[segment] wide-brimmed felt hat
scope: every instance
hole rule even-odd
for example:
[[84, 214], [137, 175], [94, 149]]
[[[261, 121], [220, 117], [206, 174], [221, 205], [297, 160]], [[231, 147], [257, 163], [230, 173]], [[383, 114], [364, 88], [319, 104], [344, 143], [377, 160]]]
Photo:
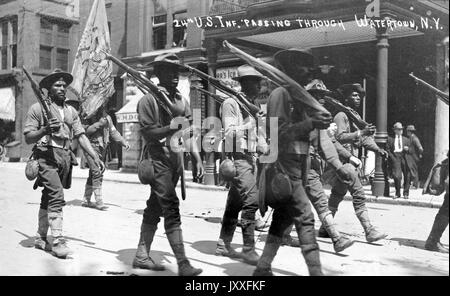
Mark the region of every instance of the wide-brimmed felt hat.
[[403, 127], [402, 123], [398, 122], [396, 122], [393, 127], [394, 130], [399, 129], [401, 129], [402, 131]]
[[413, 125], [408, 125], [406, 129], [408, 131], [416, 131], [415, 126]]
[[313, 80], [305, 86], [305, 90], [312, 94], [317, 93], [328, 95], [332, 94], [332, 91], [328, 89], [327, 88], [322, 80], [318, 79], [315, 79]]
[[290, 48], [292, 49], [281, 50], [275, 53], [274, 58], [275, 62], [283, 68], [287, 68], [286, 66], [294, 64], [299, 65], [304, 67], [313, 68], [314, 66], [314, 58], [309, 49], [302, 49]]
[[233, 80], [241, 82], [240, 81], [244, 78], [253, 77], [262, 79], [264, 76], [259, 72], [252, 67], [252, 66], [246, 64], [237, 68], [237, 76], [232, 78]]
[[353, 92], [357, 92], [360, 94], [365, 95], [366, 93], [366, 92], [362, 86], [358, 83], [353, 83], [355, 84], [347, 84], [341, 85], [338, 89], [338, 90], [343, 96], [347, 96], [351, 94]]
[[41, 88], [48, 89], [46, 90], [50, 89], [53, 84], [57, 81], [61, 80], [65, 81], [67, 85], [71, 84], [73, 80], [73, 76], [70, 73], [62, 71], [61, 69], [55, 69], [52, 73], [46, 76], [40, 81], [39, 86]]
[[179, 66], [177, 70], [182, 70], [182, 65], [180, 60], [178, 56], [176, 54], [170, 53], [165, 53], [155, 57], [154, 61], [151, 62], [146, 64], [144, 70], [149, 70], [153, 69], [158, 66], [162, 66], [164, 65], [168, 66], [170, 65], [175, 66]]

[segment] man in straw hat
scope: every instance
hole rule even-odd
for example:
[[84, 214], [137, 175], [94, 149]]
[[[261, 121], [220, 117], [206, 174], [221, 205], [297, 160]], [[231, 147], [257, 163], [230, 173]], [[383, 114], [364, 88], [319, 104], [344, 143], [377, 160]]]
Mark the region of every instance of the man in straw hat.
[[[387, 157], [387, 152], [377, 146], [372, 136], [376, 129], [374, 126], [368, 126], [362, 130], [358, 129], [351, 121], [345, 112], [339, 112], [334, 116], [334, 121], [337, 127], [335, 138], [345, 149], [337, 149], [342, 160], [351, 168], [354, 166], [352, 176], [356, 174], [350, 183], [340, 182], [336, 182], [333, 177], [333, 172], [328, 169], [324, 174], [331, 177], [328, 181], [332, 186], [331, 194], [329, 200], [329, 209], [335, 216], [340, 203], [348, 191], [351, 193], [354, 210], [356, 215], [364, 229], [367, 242], [374, 242], [386, 238], [387, 234], [378, 231], [371, 223], [365, 203], [365, 192], [356, 169], [362, 164], [358, 157], [358, 152], [360, 147], [364, 147], [368, 150], [378, 153], [383, 157]], [[341, 86], [338, 90], [341, 94], [343, 98], [344, 104], [355, 110], [359, 110], [361, 99], [365, 94], [364, 89], [358, 84], [347, 84]], [[329, 233], [325, 229], [324, 224], [319, 230], [319, 237], [329, 237]]]
[[[235, 258], [242, 258], [244, 262], [252, 265], [256, 265], [259, 259], [259, 255], [255, 252], [255, 241], [254, 237], [255, 227], [255, 214], [258, 208], [258, 203], [257, 198], [258, 194], [256, 180], [256, 152], [266, 153], [268, 149], [264, 137], [257, 137], [257, 128], [255, 119], [251, 118], [248, 114], [244, 114], [236, 100], [233, 98], [228, 98], [223, 103], [221, 107], [221, 113], [223, 126], [225, 133], [225, 151], [234, 164], [235, 170], [235, 176], [230, 181], [230, 186], [225, 209], [222, 221], [222, 226], [215, 254]], [[244, 65], [237, 68], [238, 76], [233, 78], [240, 83], [242, 91], [248, 100], [253, 103], [260, 90], [260, 83], [263, 76], [252, 67], [248, 65]], [[239, 212], [241, 212], [241, 224], [243, 240], [244, 245], [241, 253], [237, 253], [231, 246], [231, 242], [237, 225]]]
[[[309, 150], [309, 133], [315, 129], [326, 129], [332, 121], [331, 114], [324, 112], [316, 112], [310, 117], [306, 117], [305, 106], [293, 102], [287, 89], [283, 87], [279, 87], [270, 94], [267, 105], [267, 123], [273, 117], [278, 118], [278, 157], [277, 162], [263, 168], [260, 178], [259, 197], [260, 209], [264, 212], [267, 205], [274, 209], [272, 221], [263, 252], [253, 275], [272, 275], [271, 264], [282, 242], [283, 235], [288, 227], [293, 223], [296, 229], [305, 261], [310, 275], [317, 276], [323, 275], [320, 260], [319, 247], [316, 240], [314, 226], [314, 216], [304, 186], [307, 171], [307, 162]], [[312, 63], [312, 56], [302, 51], [294, 49], [278, 51], [274, 56], [279, 68], [301, 85], [305, 85], [310, 77], [309, 67]], [[269, 129], [270, 137], [273, 132]]]
[[[36, 103], [31, 106], [27, 114], [24, 133], [27, 144], [36, 144], [33, 149], [34, 157], [39, 161], [39, 173], [34, 188], [43, 187], [38, 221], [39, 225], [35, 242], [36, 248], [52, 252], [56, 256], [63, 259], [73, 252], [67, 246], [62, 231], [63, 225], [64, 189], [70, 189], [72, 165], [76, 165], [76, 159], [70, 149], [71, 141], [77, 137], [80, 146], [93, 158], [94, 163], [100, 167], [104, 166], [92, 147], [81, 124], [77, 111], [72, 107], [65, 104], [67, 86], [73, 81], [72, 74], [56, 70], [45, 77], [39, 82], [39, 87], [48, 91], [48, 96], [51, 102], [49, 107], [52, 116], [44, 117], [40, 103]], [[54, 240], [51, 246], [47, 240], [47, 234], [49, 226]]]
[[403, 187], [403, 198], [408, 199], [409, 195], [409, 191], [411, 180], [411, 174], [410, 169], [412, 160], [409, 154], [410, 141], [407, 137], [403, 136], [403, 126], [401, 122], [396, 122], [393, 127], [394, 137], [389, 137], [388, 140], [387, 145], [389, 156], [389, 163], [391, 167], [395, 188], [395, 195], [394, 199], [401, 197], [401, 187], [402, 175], [404, 180]]
[[410, 163], [411, 177], [414, 189], [419, 189], [419, 173], [418, 166], [423, 154], [424, 150], [418, 137], [416, 134], [416, 130], [414, 125], [408, 125], [406, 129], [407, 135], [411, 143], [410, 151], [409, 156], [411, 159]]
[[[173, 54], [164, 54], [157, 57], [148, 65], [153, 67], [153, 72], [159, 80], [161, 90], [165, 92], [172, 104], [171, 108], [172, 116], [159, 106], [153, 94], [147, 93], [139, 102], [137, 108], [139, 116], [140, 132], [145, 141], [144, 153], [143, 157], [151, 160], [154, 176], [150, 182], [151, 193], [144, 211], [137, 251], [133, 263], [134, 268], [157, 270], [165, 270], [164, 266], [153, 261], [148, 254], [161, 216], [164, 216], [164, 226], [166, 235], [177, 261], [179, 276], [196, 276], [203, 270], [192, 267], [186, 256], [183, 240], [179, 207], [179, 200], [175, 188], [181, 175], [180, 169], [183, 167], [181, 161], [180, 152], [173, 151], [171, 147], [171, 137], [179, 130], [171, 128], [171, 122], [176, 116], [179, 120], [182, 116], [189, 119], [191, 115], [189, 103], [181, 95], [177, 89], [179, 78], [180, 62], [177, 56]], [[190, 151], [197, 160], [197, 167], [198, 177], [203, 176], [203, 167], [197, 147]], [[194, 142], [185, 144], [194, 146]]]

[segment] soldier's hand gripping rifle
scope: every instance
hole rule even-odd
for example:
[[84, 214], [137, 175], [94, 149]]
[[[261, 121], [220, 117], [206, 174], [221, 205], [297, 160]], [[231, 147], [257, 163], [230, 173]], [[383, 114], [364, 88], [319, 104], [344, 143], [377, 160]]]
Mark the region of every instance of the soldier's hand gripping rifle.
[[417, 77], [412, 73], [410, 73], [409, 76], [414, 79], [417, 84], [422, 84], [420, 85], [424, 86], [429, 89], [438, 96], [439, 99], [448, 105], [449, 105], [449, 94], [442, 91], [424, 81], [425, 80], [420, 79]]
[[30, 82], [32, 89], [35, 95], [43, 109], [44, 117], [47, 123], [51, 119], [55, 118], [49, 108], [49, 104], [48, 99], [44, 94], [40, 88], [37, 82], [33, 79], [31, 75], [25, 67], [26, 66], [22, 66], [23, 70], [26, 76]]

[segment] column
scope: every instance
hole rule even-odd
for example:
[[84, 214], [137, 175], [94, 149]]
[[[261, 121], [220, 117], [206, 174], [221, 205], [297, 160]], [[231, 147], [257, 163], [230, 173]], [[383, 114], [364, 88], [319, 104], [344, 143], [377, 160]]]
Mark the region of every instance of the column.
[[[216, 75], [217, 64], [218, 46], [216, 40], [211, 39], [205, 40], [207, 45], [208, 69], [208, 75], [215, 77]], [[206, 163], [205, 168], [204, 185], [215, 185], [217, 178], [215, 160], [215, 152], [207, 152], [205, 156]], [[207, 109], [207, 117], [213, 117], [217, 116], [216, 111], [216, 102], [213, 100], [208, 100]], [[215, 93], [215, 88], [209, 84], [208, 89], [210, 92]]]
[[[439, 99], [437, 97], [436, 108], [435, 131], [435, 142], [434, 161], [437, 162], [441, 161], [445, 158], [447, 153], [449, 149], [449, 106]], [[449, 46], [448, 43], [448, 36], [446, 40], [438, 44], [437, 45], [436, 59], [437, 75], [437, 88], [444, 91], [448, 91], [448, 84], [447, 75], [449, 69], [447, 68], [449, 56], [448, 55]]]
[[[377, 131], [375, 135], [375, 141], [379, 147], [385, 149], [388, 137], [387, 128], [387, 106], [388, 76], [388, 49], [389, 45], [388, 40], [388, 36], [386, 28], [379, 28], [377, 31], [377, 94], [377, 114], [376, 121]], [[389, 185], [385, 181], [385, 173], [383, 169], [383, 159], [377, 154], [376, 160], [374, 180], [372, 186], [372, 194], [375, 196], [389, 196]]]

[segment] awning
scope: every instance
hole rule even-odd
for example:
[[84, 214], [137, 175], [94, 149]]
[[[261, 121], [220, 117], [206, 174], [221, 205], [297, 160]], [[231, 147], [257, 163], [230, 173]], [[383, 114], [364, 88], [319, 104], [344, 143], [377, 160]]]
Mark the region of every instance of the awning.
[[115, 113], [116, 117], [118, 123], [129, 123], [138, 122], [139, 120], [138, 121], [137, 105], [140, 100], [142, 97], [142, 95], [136, 95], [134, 96], [127, 96], [127, 100], [129, 97], [129, 100], [120, 110]]
[[[313, 27], [296, 29], [256, 35], [243, 37], [240, 37], [240, 39], [252, 42], [285, 49], [292, 48], [313, 48], [357, 43], [358, 42], [367, 42], [376, 40], [376, 29], [369, 26], [359, 27], [355, 21], [343, 22], [345, 29], [339, 26], [333, 27], [325, 27], [317, 28]], [[423, 33], [407, 27], [397, 27], [392, 30], [388, 29], [389, 39], [423, 35]]]
[[15, 94], [14, 87], [8, 87], [4, 88], [0, 88], [0, 119], [4, 120], [13, 121], [15, 120]]

